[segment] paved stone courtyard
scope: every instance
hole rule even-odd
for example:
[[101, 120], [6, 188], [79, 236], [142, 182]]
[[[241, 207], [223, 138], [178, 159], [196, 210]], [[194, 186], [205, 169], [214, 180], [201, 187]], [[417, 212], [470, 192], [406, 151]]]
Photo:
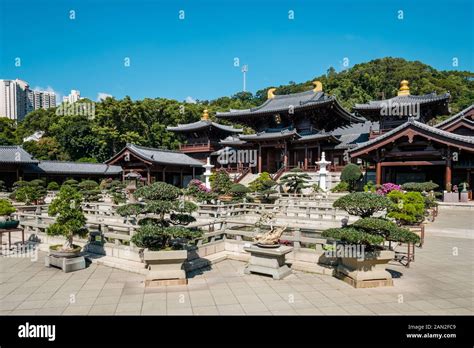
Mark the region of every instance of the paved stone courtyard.
[[39, 253], [38, 261], [32, 262], [31, 258], [0, 257], [0, 314], [5, 315], [166, 315], [237, 315], [241, 314], [258, 315], [339, 315], [362, 314], [377, 315], [474, 314], [473, 303], [474, 279], [473, 275], [474, 253], [474, 240], [434, 236], [428, 236], [423, 249], [416, 249], [416, 260], [409, 269], [393, 262], [388, 269], [403, 274], [394, 280], [395, 287], [368, 289], [356, 289], [333, 277], [300, 272], [295, 272], [283, 280], [278, 281], [264, 276], [242, 274], [245, 263], [228, 259], [191, 275], [187, 286], [172, 286], [156, 288], [144, 288], [144, 276], [94, 264], [81, 271], [65, 274], [61, 270], [44, 266], [44, 253]]

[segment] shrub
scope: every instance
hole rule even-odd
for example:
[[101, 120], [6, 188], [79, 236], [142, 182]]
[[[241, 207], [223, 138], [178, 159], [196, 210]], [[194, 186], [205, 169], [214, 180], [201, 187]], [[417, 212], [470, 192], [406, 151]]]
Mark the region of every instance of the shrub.
[[217, 198], [217, 194], [211, 192], [211, 190], [206, 187], [204, 183], [199, 180], [195, 179], [194, 179], [189, 182], [188, 186], [185, 191], [186, 194], [190, 196], [195, 198], [197, 201], [202, 202], [208, 203], [213, 200]]
[[230, 192], [232, 195], [234, 200], [242, 200], [250, 191], [250, 189], [242, 184], [236, 183], [237, 184], [233, 184], [230, 190]]
[[439, 185], [430, 181], [428, 182], [419, 183], [415, 182], [410, 182], [402, 184], [401, 188], [406, 191], [426, 192], [433, 191], [439, 188]]
[[14, 183], [14, 187], [15, 187], [14, 191], [12, 195], [14, 199], [20, 202], [24, 202], [25, 204], [29, 204], [33, 203], [36, 204], [46, 196], [46, 189], [43, 180], [36, 179], [29, 182], [25, 181], [19, 181]]
[[356, 183], [362, 178], [362, 173], [360, 169], [356, 164], [350, 163], [343, 168], [343, 169], [341, 173], [341, 181], [347, 182], [349, 185], [350, 190], [353, 191], [355, 188]]
[[151, 185], [139, 188], [134, 195], [144, 200], [144, 204], [128, 204], [116, 209], [120, 215], [143, 214], [153, 214], [139, 220], [140, 227], [131, 239], [137, 246], [151, 250], [156, 250], [174, 248], [184, 248], [190, 239], [195, 239], [202, 235], [202, 231], [198, 229], [184, 227], [195, 220], [190, 214], [197, 209], [196, 205], [190, 202], [179, 200], [180, 190], [174, 186], [163, 182], [156, 182]]
[[262, 172], [256, 179], [249, 183], [249, 188], [251, 192], [259, 192], [263, 190], [267, 189], [267, 187], [266, 183], [272, 181], [273, 181], [273, 185], [271, 185], [272, 187], [276, 185], [276, 184], [272, 179], [269, 173], [267, 172]]
[[58, 183], [54, 181], [50, 182], [47, 186], [47, 190], [54, 191], [59, 190], [60, 187]]
[[92, 180], [82, 180], [78, 185], [79, 189], [84, 191], [97, 189], [99, 188], [99, 184], [96, 181]]
[[16, 211], [15, 207], [12, 204], [9, 200], [5, 199], [0, 199], [0, 216], [8, 216]]
[[382, 211], [390, 206], [390, 200], [384, 196], [366, 192], [358, 192], [354, 193], [351, 193], [340, 198], [335, 201], [333, 205], [335, 208], [339, 208], [344, 210], [352, 215], [356, 215], [362, 217], [369, 217], [378, 211]]
[[301, 190], [308, 187], [308, 181], [312, 178], [308, 174], [304, 172], [299, 168], [293, 168], [290, 172], [286, 174], [280, 179], [280, 183], [288, 188], [288, 193], [301, 193]]
[[78, 181], [74, 179], [69, 179], [65, 181], [64, 181], [62, 185], [64, 186], [67, 185], [65, 186], [70, 186], [76, 188], [78, 187]]
[[425, 212], [425, 202], [424, 198], [420, 192], [408, 192], [404, 193], [400, 191], [391, 191], [387, 196], [391, 202], [388, 212], [387, 216], [395, 219], [398, 223], [405, 224], [411, 224], [419, 222], [423, 220]]
[[363, 190], [364, 188], [364, 192], [368, 192], [375, 193], [376, 191], [376, 186], [372, 181], [368, 181], [366, 185], [364, 185]]
[[392, 191], [396, 190], [397, 191], [401, 191], [401, 189], [400, 185], [395, 184], [391, 183], [386, 183], [380, 186], [379, 186], [376, 192], [377, 194], [382, 195], [386, 195]]
[[334, 192], [348, 192], [349, 190], [349, 184], [347, 182], [341, 181], [334, 187], [329, 191]]
[[88, 232], [85, 227], [86, 219], [83, 213], [81, 205], [82, 201], [82, 195], [74, 187], [67, 185], [63, 185], [60, 190], [56, 198], [52, 202], [48, 208], [48, 215], [52, 216], [56, 216], [56, 221], [48, 227], [47, 234], [52, 235], [61, 235], [67, 238], [62, 248], [64, 250], [68, 250], [73, 248], [73, 235], [85, 236]]
[[219, 171], [215, 171], [210, 177], [210, 180], [212, 191], [220, 195], [224, 195], [229, 193], [233, 183], [228, 174], [225, 170], [217, 170]]

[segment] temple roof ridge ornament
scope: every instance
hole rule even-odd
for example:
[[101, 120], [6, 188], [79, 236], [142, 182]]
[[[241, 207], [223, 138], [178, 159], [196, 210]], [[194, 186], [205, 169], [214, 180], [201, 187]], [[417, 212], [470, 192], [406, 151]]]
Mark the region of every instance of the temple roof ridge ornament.
[[323, 86], [321, 82], [316, 80], [317, 81], [313, 81], [312, 83], [314, 86], [313, 90], [315, 93], [320, 92], [324, 91], [323, 90]]
[[406, 96], [410, 95], [409, 82], [408, 80], [402, 80], [400, 83], [400, 88], [398, 92], [398, 96]]
[[208, 108], [204, 109], [201, 120], [205, 121], [209, 120], [209, 118], [208, 109], [206, 109]]
[[276, 90], [276, 88], [270, 88], [269, 90], [268, 88], [267, 95], [267, 99], [271, 99], [275, 98], [275, 94], [274, 93]]

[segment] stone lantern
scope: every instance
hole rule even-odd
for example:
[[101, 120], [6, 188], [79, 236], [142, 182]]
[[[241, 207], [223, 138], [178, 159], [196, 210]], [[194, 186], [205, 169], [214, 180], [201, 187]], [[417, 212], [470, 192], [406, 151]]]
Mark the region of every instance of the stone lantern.
[[215, 166], [210, 164], [210, 157], [207, 158], [207, 163], [203, 165], [203, 168], [205, 168], [204, 176], [205, 178], [205, 185], [207, 189], [211, 189], [210, 181], [210, 177], [212, 173], [211, 170], [211, 169]]
[[321, 159], [322, 160], [315, 162], [319, 167], [318, 173], [319, 175], [319, 186], [323, 191], [327, 191], [327, 187], [326, 180], [328, 171], [327, 170], [327, 166], [332, 162], [326, 161], [325, 156], [325, 152], [323, 151], [321, 155]]

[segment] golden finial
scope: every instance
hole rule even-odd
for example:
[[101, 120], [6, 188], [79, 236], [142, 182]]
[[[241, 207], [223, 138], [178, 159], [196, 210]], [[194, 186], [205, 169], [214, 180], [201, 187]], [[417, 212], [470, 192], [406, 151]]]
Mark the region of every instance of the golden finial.
[[202, 120], [208, 120], [209, 118], [208, 110], [206, 109], [205, 108], [202, 116]]
[[406, 80], [402, 80], [400, 83], [400, 88], [398, 92], [398, 96], [405, 96], [410, 95], [410, 90], [408, 84], [410, 83]]
[[273, 99], [275, 97], [274, 92], [277, 89], [275, 88], [270, 88], [269, 90], [268, 88], [267, 95], [267, 99]]
[[322, 83], [319, 81], [314, 81], [312, 82], [315, 87], [314, 87], [313, 91], [316, 92], [321, 92], [323, 89]]

